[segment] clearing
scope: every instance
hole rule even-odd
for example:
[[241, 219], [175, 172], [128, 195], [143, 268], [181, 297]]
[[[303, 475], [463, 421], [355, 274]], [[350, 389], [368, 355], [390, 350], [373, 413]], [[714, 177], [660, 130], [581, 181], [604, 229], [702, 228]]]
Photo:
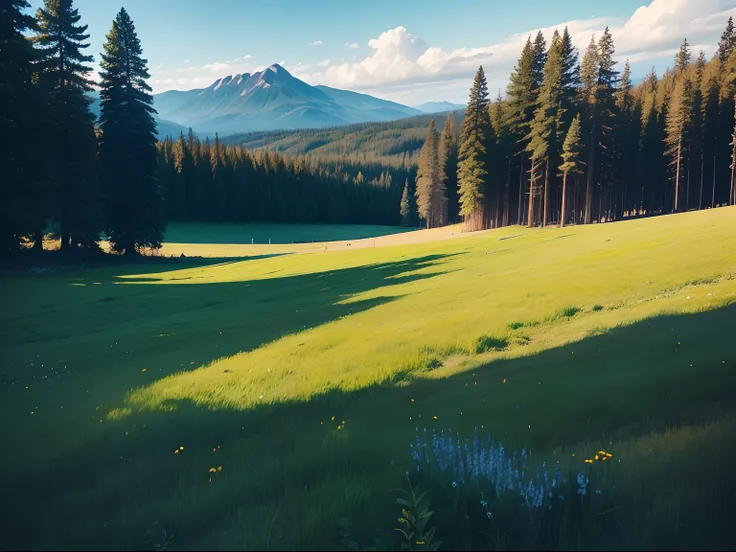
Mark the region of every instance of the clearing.
[[[625, 527], [638, 546], [722, 546], [736, 536], [726, 513], [736, 487], [731, 471], [736, 389], [736, 207], [624, 222], [550, 229], [506, 228], [458, 237], [453, 228], [350, 242], [366, 232], [331, 236], [343, 241], [321, 244], [249, 245], [247, 229], [233, 239], [233, 229], [210, 227], [206, 242], [186, 228], [173, 228], [163, 253], [215, 256], [2, 278], [3, 309], [0, 315], [2, 486], [5, 548], [150, 548], [173, 535], [174, 548], [340, 548], [339, 518], [366, 529], [391, 531], [396, 521], [395, 489], [412, 465], [408, 447], [417, 426], [480, 434], [580, 467], [587, 451], [603, 446], [615, 453], [642, 525]], [[671, 531], [673, 518], [688, 520]]]

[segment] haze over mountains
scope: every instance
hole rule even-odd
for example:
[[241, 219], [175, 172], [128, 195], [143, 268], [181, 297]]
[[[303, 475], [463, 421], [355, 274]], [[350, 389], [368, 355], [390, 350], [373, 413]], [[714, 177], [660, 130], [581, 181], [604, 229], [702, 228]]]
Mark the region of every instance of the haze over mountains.
[[[306, 128], [319, 128], [359, 123], [392, 121], [421, 114], [451, 110], [465, 107], [447, 102], [432, 102], [415, 108], [363, 94], [319, 85], [312, 86], [295, 77], [277, 63], [260, 72], [231, 75], [218, 79], [206, 88], [183, 91], [173, 90], [154, 95], [154, 106], [158, 112], [159, 136], [176, 135], [190, 127], [200, 134], [212, 135], [216, 132], [223, 136], [243, 132]], [[91, 107], [99, 114], [99, 99]]]

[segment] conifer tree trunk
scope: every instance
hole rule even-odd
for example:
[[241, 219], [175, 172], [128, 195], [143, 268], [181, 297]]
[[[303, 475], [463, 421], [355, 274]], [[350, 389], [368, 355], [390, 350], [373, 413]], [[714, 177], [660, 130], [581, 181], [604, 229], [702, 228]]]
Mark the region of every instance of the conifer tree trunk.
[[588, 168], [586, 182], [585, 203], [584, 224], [590, 224], [592, 220], [593, 180], [593, 173], [595, 150], [595, 121], [590, 133], [590, 138], [588, 162]]
[[716, 172], [716, 156], [714, 153], [713, 160], [712, 189], [711, 208], [715, 208], [715, 194]]
[[[673, 212], [678, 212], [679, 202], [679, 185], [680, 177], [681, 155], [681, 140], [679, 141], [677, 150], [676, 167], [675, 191]], [[732, 180], [733, 182], [733, 175]]]
[[531, 228], [534, 224], [534, 188], [536, 172], [536, 162], [535, 158], [532, 158], [532, 163], [531, 168], [529, 190], [529, 203], [528, 214], [527, 227]]
[[561, 212], [560, 219], [560, 227], [564, 227], [565, 225], [566, 204], [567, 186], [567, 182], [568, 172], [569, 171], [565, 170], [563, 175], [562, 190]]
[[704, 171], [704, 159], [705, 158], [701, 157], [700, 183], [699, 196], [698, 209], [700, 210], [702, 209], [703, 197]]
[[517, 224], [522, 225], [523, 223], [522, 212], [523, 214], [523, 189], [524, 159], [523, 154], [520, 158], [520, 169], [519, 188], [518, 207], [517, 220]]
[[549, 159], [547, 159], [546, 164], [544, 186], [543, 194], [544, 192], [543, 205], [542, 226], [545, 227], [547, 226], [548, 211], [549, 195], [549, 178], [550, 172], [549, 163]]

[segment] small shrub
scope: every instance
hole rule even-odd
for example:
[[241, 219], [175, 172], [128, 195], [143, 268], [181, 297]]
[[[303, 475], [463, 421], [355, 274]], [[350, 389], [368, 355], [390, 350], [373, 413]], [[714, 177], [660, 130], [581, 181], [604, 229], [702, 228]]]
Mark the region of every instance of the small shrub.
[[595, 312], [601, 311], [604, 309], [603, 305], [597, 304], [592, 307], [592, 311]]
[[554, 321], [559, 320], [563, 318], [570, 318], [574, 316], [582, 310], [578, 307], [572, 306], [567, 306], [557, 310], [554, 314], [550, 319], [550, 321]]
[[476, 354], [482, 353], [495, 350], [504, 350], [508, 347], [509, 343], [507, 339], [483, 335], [475, 339], [470, 349]]
[[508, 327], [509, 329], [514, 330], [519, 329], [525, 327], [534, 327], [540, 325], [540, 321], [516, 321], [509, 324]]

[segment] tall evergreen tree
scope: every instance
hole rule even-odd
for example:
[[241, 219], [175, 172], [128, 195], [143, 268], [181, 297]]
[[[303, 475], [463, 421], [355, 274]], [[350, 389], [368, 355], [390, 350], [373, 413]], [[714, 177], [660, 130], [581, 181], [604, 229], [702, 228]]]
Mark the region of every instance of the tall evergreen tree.
[[439, 136], [433, 118], [429, 123], [424, 144], [421, 151], [416, 179], [416, 193], [419, 216], [426, 221], [426, 228], [432, 228], [443, 225], [443, 211], [446, 200], [444, 180], [445, 176], [441, 166], [439, 151]]
[[527, 173], [525, 162], [526, 145], [531, 123], [534, 117], [539, 86], [535, 78], [534, 61], [534, 48], [530, 38], [528, 38], [510, 78], [507, 89], [508, 121], [511, 141], [514, 145], [513, 155], [518, 159], [518, 170], [519, 177], [516, 222], [521, 225], [524, 212], [525, 183], [524, 178]]
[[729, 17], [726, 28], [723, 33], [719, 42], [717, 52], [716, 54], [721, 63], [724, 64], [736, 47], [736, 29], [734, 26], [733, 17]]
[[[550, 164], [555, 162], [558, 134], [562, 133], [563, 95], [563, 80], [565, 71], [560, 35], [555, 31], [544, 68], [544, 79], [538, 99], [538, 104], [528, 137], [528, 143], [527, 148], [536, 164], [545, 163], [545, 171], [542, 192], [542, 226], [546, 226], [548, 220], [550, 181]], [[534, 188], [530, 186], [530, 204], [533, 204], [533, 198], [536, 192]], [[533, 212], [530, 207], [530, 215], [529, 226], [533, 225]]]
[[410, 200], [409, 184], [407, 179], [405, 182], [400, 204], [401, 226], [410, 226], [412, 216]]
[[607, 26], [598, 43], [598, 79], [596, 104], [600, 137], [598, 147], [600, 158], [600, 169], [599, 180], [601, 184], [599, 190], [599, 205], [597, 218], [600, 219], [606, 212], [606, 220], [610, 220], [613, 200], [613, 190], [614, 184], [612, 176], [614, 172], [614, 165], [617, 154], [614, 129], [616, 124], [615, 117], [615, 95], [619, 73], [615, 69], [616, 62], [613, 58], [615, 51], [613, 39]]
[[456, 223], [459, 212], [457, 172], [458, 158], [458, 141], [457, 118], [454, 112], [447, 115], [440, 139], [439, 148], [439, 152], [441, 167], [446, 178], [445, 184], [447, 201], [445, 202], [443, 219], [447, 223]]
[[91, 248], [96, 245], [102, 225], [100, 198], [97, 176], [96, 157], [97, 142], [86, 93], [92, 89], [92, 82], [87, 78], [92, 68], [87, 65], [94, 58], [81, 52], [89, 46], [86, 25], [79, 25], [81, 17], [71, 0], [45, 0], [44, 7], [37, 11], [39, 33], [34, 38], [40, 49], [39, 70], [39, 84], [47, 102], [49, 150], [47, 154], [48, 170], [54, 182], [58, 208], [56, 213], [61, 229], [61, 250], [68, 250], [73, 244]]
[[134, 25], [126, 10], [122, 8], [113, 22], [105, 44], [101, 64], [101, 110], [100, 123], [102, 130], [100, 149], [101, 173], [105, 190], [107, 230], [112, 248], [130, 255], [145, 247], [160, 248], [165, 228], [163, 196], [160, 190], [157, 172], [157, 156], [153, 101], [151, 89], [145, 80], [150, 77]]
[[[8, 0], [0, 5], [0, 134], [6, 138], [0, 152], [0, 257], [18, 253], [22, 238], [31, 234], [43, 224], [43, 214], [41, 201], [45, 191], [40, 187], [39, 160], [39, 144], [36, 138], [40, 124], [40, 104], [37, 89], [33, 82], [33, 64], [37, 58], [33, 46], [23, 33], [36, 28], [35, 20], [23, 11], [30, 6], [25, 0]], [[37, 246], [43, 247], [40, 239]]]
[[681, 75], [676, 82], [668, 108], [666, 123], [666, 134], [667, 153], [672, 159], [671, 165], [675, 166], [673, 211], [678, 212], [680, 208], [680, 188], [683, 164], [683, 157], [688, 148], [689, 140], [689, 131], [691, 126], [694, 109], [694, 98], [692, 82], [685, 75]]
[[588, 156], [584, 208], [584, 223], [589, 224], [592, 220], [593, 187], [596, 147], [598, 136], [597, 130], [598, 122], [598, 81], [599, 75], [598, 46], [593, 35], [584, 55], [581, 65], [580, 72], [581, 85], [580, 92], [580, 104], [585, 107], [586, 115], [586, 131], [588, 135]]
[[562, 196], [560, 226], [565, 227], [567, 208], [567, 182], [569, 174], [582, 174], [582, 164], [581, 157], [583, 147], [581, 133], [581, 120], [579, 114], [576, 115], [571, 124], [564, 142], [561, 156], [563, 162], [558, 169], [563, 173]]
[[460, 194], [460, 213], [464, 218], [469, 227], [478, 229], [482, 226], [483, 214], [483, 206], [482, 201], [485, 196], [485, 188], [489, 174], [488, 157], [488, 145], [492, 130], [488, 109], [488, 94], [486, 77], [481, 65], [476, 74], [470, 92], [466, 114], [461, 127], [461, 142], [459, 150], [458, 173], [458, 183]]
[[676, 73], [685, 69], [690, 65], [691, 61], [691, 54], [690, 47], [686, 38], [684, 40], [675, 56], [675, 62], [674, 64]]

